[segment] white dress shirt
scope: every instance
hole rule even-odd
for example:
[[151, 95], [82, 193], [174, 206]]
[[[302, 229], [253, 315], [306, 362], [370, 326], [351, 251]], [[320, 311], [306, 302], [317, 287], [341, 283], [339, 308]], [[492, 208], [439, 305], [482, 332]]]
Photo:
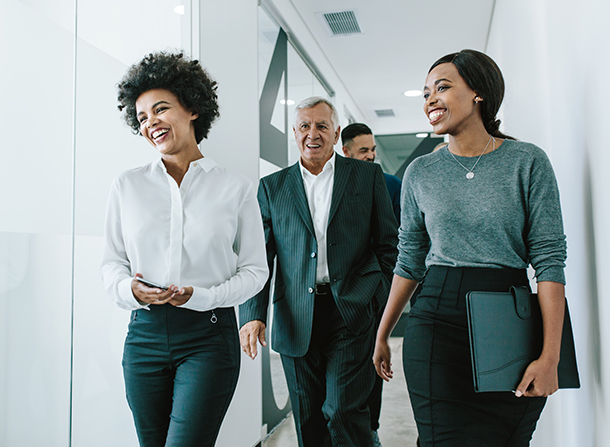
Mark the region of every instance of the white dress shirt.
[[316, 278], [317, 283], [329, 283], [329, 274], [327, 256], [327, 243], [326, 236], [331, 202], [334, 183], [334, 169], [336, 154], [334, 151], [332, 156], [326, 163], [322, 171], [317, 175], [312, 174], [304, 167], [299, 159], [300, 166], [311, 216], [316, 236], [318, 256]]
[[193, 286], [193, 295], [182, 307], [197, 311], [205, 311], [220, 307], [229, 307], [243, 303], [261, 290], [268, 277], [263, 228], [259, 207], [252, 184], [246, 177], [222, 169], [211, 159], [206, 157], [192, 162], [180, 185], [169, 175], [161, 159], [142, 167], [124, 172], [115, 179], [111, 188], [106, 215], [104, 253], [100, 272], [106, 289], [120, 307], [131, 310], [149, 307], [139, 303], [132, 293], [131, 282], [136, 273], [141, 273], [144, 278], [162, 285]]

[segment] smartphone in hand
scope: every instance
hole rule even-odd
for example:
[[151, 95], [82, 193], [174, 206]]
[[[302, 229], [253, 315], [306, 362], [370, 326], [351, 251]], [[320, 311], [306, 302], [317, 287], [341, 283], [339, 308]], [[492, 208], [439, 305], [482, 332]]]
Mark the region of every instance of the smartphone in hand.
[[160, 289], [164, 291], [168, 290], [168, 286], [163, 286], [147, 280], [141, 277], [136, 277], [135, 279], [148, 287], [152, 288], [156, 288]]

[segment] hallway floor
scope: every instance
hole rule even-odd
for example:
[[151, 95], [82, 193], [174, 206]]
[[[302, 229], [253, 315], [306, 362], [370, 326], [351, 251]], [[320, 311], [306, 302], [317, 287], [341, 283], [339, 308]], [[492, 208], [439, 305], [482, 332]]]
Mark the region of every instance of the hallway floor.
[[[392, 361], [395, 378], [388, 383], [384, 383], [379, 434], [380, 440], [383, 447], [416, 447], [417, 432], [409, 400], [402, 368], [402, 337], [393, 337], [389, 340], [392, 353]], [[262, 447], [297, 447], [296, 435], [294, 423], [291, 415], [263, 442]]]

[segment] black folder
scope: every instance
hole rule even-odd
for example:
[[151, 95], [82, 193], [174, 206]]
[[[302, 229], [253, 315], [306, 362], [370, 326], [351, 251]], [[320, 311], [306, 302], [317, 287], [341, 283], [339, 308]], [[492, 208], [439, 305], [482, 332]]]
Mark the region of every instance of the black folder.
[[[541, 355], [542, 347], [542, 319], [537, 294], [533, 294], [525, 287], [511, 287], [510, 293], [471, 291], [466, 296], [471, 355], [475, 392], [514, 391], [520, 382], [527, 366]], [[580, 383], [577, 367], [573, 336], [568, 307], [566, 300], [560, 359], [558, 370], [559, 388], [580, 388]]]

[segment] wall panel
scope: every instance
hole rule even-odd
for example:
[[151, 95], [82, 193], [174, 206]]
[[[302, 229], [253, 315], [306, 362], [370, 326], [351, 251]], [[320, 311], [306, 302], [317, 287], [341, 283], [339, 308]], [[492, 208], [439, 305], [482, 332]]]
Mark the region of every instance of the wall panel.
[[600, 57], [601, 52], [610, 42], [610, 32], [605, 22], [610, 12], [610, 5], [602, 0], [585, 0], [580, 2], [539, 0], [497, 0], [487, 52], [498, 62], [505, 76], [507, 92], [503, 117], [507, 133], [524, 140], [536, 143], [546, 151], [554, 166], [560, 190], [568, 248], [566, 296], [569, 300], [582, 385], [581, 390], [562, 390], [550, 397], [532, 442], [535, 447], [599, 447], [607, 445], [610, 434], [608, 411], [610, 368], [610, 333], [606, 322], [610, 316], [610, 289], [604, 279], [610, 264], [606, 255], [610, 249], [608, 200], [610, 160], [599, 107], [609, 100], [610, 96], [603, 86], [605, 74], [610, 68], [607, 58]]
[[3, 142], [0, 148], [3, 170], [0, 180], [0, 273], [0, 444], [4, 447], [44, 446], [58, 447], [67, 445], [69, 439], [71, 328], [71, 216], [73, 41], [71, 33], [57, 22], [72, 23], [70, 8], [56, 11], [53, 18], [36, 2], [24, 3], [12, 0], [0, 1], [0, 83], [3, 87], [0, 120], [3, 124]]

